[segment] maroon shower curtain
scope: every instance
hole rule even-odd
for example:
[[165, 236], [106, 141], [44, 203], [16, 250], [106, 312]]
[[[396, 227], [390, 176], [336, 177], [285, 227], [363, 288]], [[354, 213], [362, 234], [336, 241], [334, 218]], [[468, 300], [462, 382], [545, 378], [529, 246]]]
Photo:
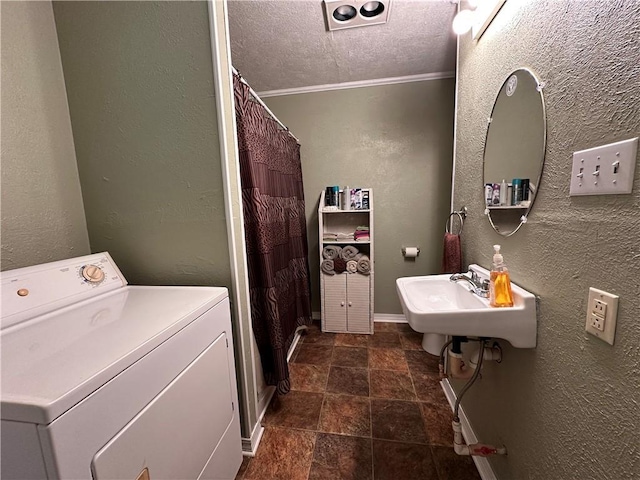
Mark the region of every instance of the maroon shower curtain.
[[253, 330], [259, 350], [267, 384], [276, 386], [279, 394], [287, 394], [290, 388], [287, 354], [298, 326], [311, 325], [311, 312], [305, 207], [299, 144], [273, 120], [264, 107], [253, 99], [249, 87], [234, 73], [234, 89], [243, 204]]

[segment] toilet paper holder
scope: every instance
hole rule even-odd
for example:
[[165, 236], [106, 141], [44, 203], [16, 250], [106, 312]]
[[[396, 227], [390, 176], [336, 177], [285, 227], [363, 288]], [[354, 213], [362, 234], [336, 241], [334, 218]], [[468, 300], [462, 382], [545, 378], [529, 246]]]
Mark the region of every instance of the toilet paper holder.
[[418, 247], [402, 247], [402, 253], [403, 257], [408, 258], [414, 258], [418, 256], [420, 252], [420, 248]]

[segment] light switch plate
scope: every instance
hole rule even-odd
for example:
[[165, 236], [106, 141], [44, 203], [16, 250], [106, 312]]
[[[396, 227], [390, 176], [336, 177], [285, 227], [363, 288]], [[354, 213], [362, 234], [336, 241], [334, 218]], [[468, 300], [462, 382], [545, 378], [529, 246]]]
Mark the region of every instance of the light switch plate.
[[590, 288], [587, 306], [586, 323], [585, 330], [589, 333], [612, 345], [614, 344], [617, 317], [617, 313], [619, 296], [611, 294], [595, 288]]
[[587, 195], [628, 194], [632, 192], [637, 153], [638, 137], [611, 144], [580, 151], [574, 152], [570, 188], [570, 196]]

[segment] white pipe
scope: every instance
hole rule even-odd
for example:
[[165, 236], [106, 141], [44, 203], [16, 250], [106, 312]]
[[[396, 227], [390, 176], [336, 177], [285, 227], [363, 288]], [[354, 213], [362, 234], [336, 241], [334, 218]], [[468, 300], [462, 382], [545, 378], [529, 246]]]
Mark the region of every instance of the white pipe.
[[[502, 353], [500, 348], [496, 346], [492, 347], [485, 347], [483, 352], [484, 354], [483, 359], [489, 361], [495, 361], [500, 362], [502, 358]], [[477, 368], [479, 357], [479, 349], [472, 354], [469, 362], [469, 366], [473, 369]]]
[[474, 374], [474, 369], [467, 366], [465, 364], [462, 357], [462, 354], [455, 353], [450, 350], [449, 353], [449, 361], [450, 371], [451, 377], [458, 379], [468, 379]]
[[452, 424], [454, 435], [454, 450], [456, 454], [461, 455], [479, 456], [506, 455], [506, 447], [496, 447], [492, 445], [477, 443], [469, 445], [465, 444], [462, 435], [461, 422], [453, 420]]

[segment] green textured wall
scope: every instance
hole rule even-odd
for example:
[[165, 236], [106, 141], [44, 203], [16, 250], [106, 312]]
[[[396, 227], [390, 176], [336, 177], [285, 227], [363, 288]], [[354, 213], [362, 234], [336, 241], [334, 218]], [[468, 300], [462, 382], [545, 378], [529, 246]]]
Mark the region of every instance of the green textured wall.
[[131, 283], [229, 286], [230, 272], [213, 79], [207, 2], [62, 2], [53, 3], [65, 77], [91, 247], [93, 251], [109, 250]]
[[[375, 292], [375, 313], [401, 314], [402, 310], [396, 294], [395, 279], [404, 276], [439, 273], [442, 259], [442, 241], [449, 205], [453, 135], [454, 79], [445, 79], [410, 83], [264, 98], [268, 106], [300, 140], [309, 241], [313, 304], [314, 311], [320, 311], [317, 208], [321, 191], [328, 185], [359, 187], [372, 187], [374, 192]], [[403, 246], [420, 246], [421, 252], [415, 260], [405, 260], [400, 253]]]
[[[589, 0], [532, 0], [525, 2], [508, 0], [478, 43], [465, 36], [461, 44], [456, 168], [454, 202], [470, 207], [463, 244], [466, 262], [490, 266], [493, 243], [502, 243], [505, 259], [515, 282], [540, 296], [537, 349], [522, 350], [506, 347], [501, 365], [487, 365], [482, 378], [462, 401], [480, 441], [506, 444], [508, 456], [490, 460], [499, 479], [627, 479], [640, 477], [640, 453], [638, 445], [640, 375], [640, 284], [637, 273], [640, 266], [640, 168], [636, 168], [633, 193], [628, 195], [589, 197], [569, 197], [572, 152], [640, 135], [640, 3], [636, 0], [613, 1]], [[486, 125], [497, 90], [511, 71], [528, 66], [546, 85], [544, 89], [548, 126], [547, 154], [541, 184], [528, 222], [517, 234], [505, 240], [492, 231], [482, 211], [482, 156]], [[620, 295], [615, 346], [611, 346], [584, 332], [588, 290], [591, 286]]]
[[2, 232], [1, 269], [7, 270], [89, 254], [89, 242], [82, 201], [62, 69], [51, 5], [49, 1], [39, 2], [1, 2], [2, 81], [1, 98], [2, 105], [1, 136], [2, 171], [1, 184], [1, 228]]

